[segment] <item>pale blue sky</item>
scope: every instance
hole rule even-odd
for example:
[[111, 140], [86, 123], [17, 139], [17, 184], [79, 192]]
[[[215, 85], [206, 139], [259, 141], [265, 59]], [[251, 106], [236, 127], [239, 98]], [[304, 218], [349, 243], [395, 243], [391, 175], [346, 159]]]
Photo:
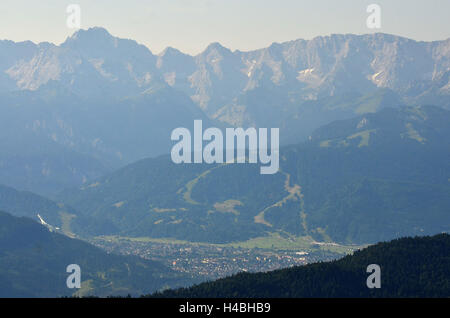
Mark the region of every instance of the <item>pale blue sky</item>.
[[450, 0], [444, 0], [266, 0], [38, 0], [0, 0], [0, 39], [10, 39], [16, 41], [31, 40], [35, 42], [49, 41], [58, 44], [75, 31], [66, 27], [66, 8], [68, 4], [75, 3], [81, 6], [81, 18], [82, 28], [97, 26], [105, 27], [111, 34], [125, 38], [131, 38], [149, 47], [154, 53], [158, 53], [168, 46], [175, 47], [186, 53], [195, 54], [201, 52], [210, 42], [219, 42], [232, 50], [239, 49], [244, 51], [268, 46], [272, 43], [292, 40], [300, 38], [309, 39], [319, 35], [326, 35], [334, 33], [353, 33], [358, 34], [375, 32], [366, 27], [367, 5], [373, 3], [380, 4], [382, 11], [382, 28], [376, 31], [404, 36], [419, 40], [442, 40], [450, 37]]

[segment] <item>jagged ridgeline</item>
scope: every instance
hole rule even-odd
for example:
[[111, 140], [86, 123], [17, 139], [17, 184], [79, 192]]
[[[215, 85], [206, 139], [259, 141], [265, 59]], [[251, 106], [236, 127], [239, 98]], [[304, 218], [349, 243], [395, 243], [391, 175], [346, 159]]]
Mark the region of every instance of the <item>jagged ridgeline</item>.
[[[313, 297], [450, 297], [450, 234], [441, 234], [431, 237], [404, 238], [385, 243], [380, 243], [333, 262], [318, 263], [265, 273], [250, 274], [244, 273], [212, 282], [205, 283], [185, 289], [171, 290], [152, 295], [152, 297], [172, 297], [189, 298], [216, 297], [237, 298], [292, 297], [296, 298]], [[379, 289], [368, 289], [366, 282], [369, 275], [366, 271], [369, 264], [378, 264], [381, 270], [380, 280], [381, 284]]]
[[229, 50], [215, 42], [195, 57], [169, 47], [158, 55], [133, 40], [114, 37], [103, 28], [95, 27], [88, 30], [79, 30], [61, 44], [0, 41], [0, 184], [45, 195], [54, 195], [65, 188], [77, 187], [108, 172], [141, 159], [169, 153], [171, 147], [170, 132], [177, 127], [189, 127], [195, 119], [201, 119], [205, 125], [217, 127], [281, 127], [280, 144], [285, 145], [306, 140], [313, 130], [330, 122], [380, 110], [387, 106], [432, 104], [450, 109], [449, 89], [450, 40], [424, 42], [386, 34], [320, 36], [310, 40], [294, 40], [247, 52]]
[[334, 122], [315, 131], [309, 141], [280, 149], [280, 172], [274, 175], [260, 175], [258, 165], [244, 164], [228, 164], [216, 165], [200, 164], [176, 165], [166, 156], [143, 160], [125, 167], [76, 190], [65, 191], [58, 197], [61, 201], [101, 223], [108, 224], [101, 232], [91, 231], [90, 235], [146, 236], [156, 238], [169, 237], [183, 240], [221, 243], [267, 236], [275, 232], [298, 237], [308, 237], [316, 241], [355, 244], [373, 243], [402, 236], [433, 234], [449, 230], [450, 218], [450, 139], [450, 112], [434, 106], [387, 108], [375, 113], [361, 115], [355, 118]]

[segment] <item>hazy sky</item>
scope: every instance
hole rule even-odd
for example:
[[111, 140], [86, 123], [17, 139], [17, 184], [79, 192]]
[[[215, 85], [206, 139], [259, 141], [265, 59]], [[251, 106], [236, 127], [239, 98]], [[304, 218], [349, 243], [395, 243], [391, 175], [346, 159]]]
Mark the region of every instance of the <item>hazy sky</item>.
[[191, 54], [200, 53], [210, 42], [218, 42], [231, 49], [249, 50], [268, 46], [272, 43], [293, 40], [299, 38], [309, 39], [315, 36], [336, 33], [354, 33], [358, 34], [375, 32], [366, 26], [367, 6], [373, 3], [380, 5], [382, 28], [375, 31], [405, 36], [418, 40], [442, 40], [450, 37], [450, 0], [311, 0], [307, 1], [299, 0], [68, 0], [0, 0], [0, 39], [8, 39], [16, 41], [31, 40], [35, 42], [47, 41], [59, 44], [75, 31], [66, 26], [67, 17], [66, 8], [69, 4], [79, 4], [81, 8], [81, 25], [83, 29], [95, 26], [103, 26], [113, 35], [125, 38], [131, 38], [149, 47], [154, 53], [158, 53], [169, 45]]

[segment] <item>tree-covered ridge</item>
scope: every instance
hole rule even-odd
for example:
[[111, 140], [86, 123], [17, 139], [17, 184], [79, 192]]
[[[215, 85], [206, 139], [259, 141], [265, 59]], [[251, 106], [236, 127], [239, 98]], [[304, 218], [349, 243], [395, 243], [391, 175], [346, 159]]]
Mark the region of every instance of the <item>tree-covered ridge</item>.
[[23, 216], [31, 218], [46, 225], [49, 228], [60, 233], [63, 233], [71, 237], [82, 236], [97, 231], [102, 231], [102, 229], [109, 226], [109, 222], [96, 219], [81, 213], [71, 207], [34, 193], [27, 191], [20, 191], [4, 185], [0, 185], [0, 211], [5, 211], [15, 216], [21, 217]]
[[[205, 283], [188, 288], [167, 291], [151, 295], [150, 297], [178, 297], [182, 298], [213, 297], [239, 298], [256, 297], [269, 297], [273, 298], [286, 297], [300, 298], [305, 297], [450, 297], [450, 234], [440, 234], [430, 237], [401, 238], [388, 242], [379, 243], [332, 262], [317, 263], [265, 273], [259, 273], [255, 274], [243, 273], [227, 278]], [[366, 273], [368, 264], [378, 264], [381, 268], [381, 288], [369, 289], [365, 283], [370, 273]]]
[[318, 241], [336, 242], [344, 244], [360, 244], [373, 243], [403, 236], [435, 234], [449, 230], [450, 181], [450, 112], [434, 106], [386, 108], [376, 113], [362, 115], [352, 119], [337, 121], [316, 131], [307, 142], [282, 148], [280, 152], [280, 172], [274, 175], [259, 175], [259, 166], [248, 164], [209, 165], [205, 164], [173, 164], [168, 156], [142, 160], [97, 180], [79, 189], [66, 191], [59, 196], [60, 200], [104, 224], [101, 231], [90, 231], [95, 234], [161, 238], [173, 238], [192, 241], [223, 243], [246, 240], [276, 232], [286, 232], [292, 235], [312, 238]]
[[[176, 273], [160, 263], [131, 256], [121, 256], [107, 253], [85, 242], [67, 237], [54, 232], [50, 232], [47, 228], [28, 218], [24, 217], [18, 218], [4, 212], [0, 212], [0, 297], [55, 297], [76, 295], [83, 296], [94, 295], [99, 296], [137, 294], [154, 291], [171, 286], [180, 286], [192, 283], [193, 279], [181, 273]], [[81, 269], [81, 289], [69, 289], [66, 285], [66, 280], [69, 274], [65, 269], [70, 264], [78, 264]]]
[[13, 188], [1, 185], [0, 186], [0, 210], [10, 213], [15, 216], [26, 216], [38, 221], [38, 214], [49, 224], [55, 227], [63, 228], [63, 223], [62, 216], [65, 214], [75, 217], [77, 213], [73, 208], [66, 207], [62, 204], [58, 204], [51, 200], [28, 191], [19, 191]]

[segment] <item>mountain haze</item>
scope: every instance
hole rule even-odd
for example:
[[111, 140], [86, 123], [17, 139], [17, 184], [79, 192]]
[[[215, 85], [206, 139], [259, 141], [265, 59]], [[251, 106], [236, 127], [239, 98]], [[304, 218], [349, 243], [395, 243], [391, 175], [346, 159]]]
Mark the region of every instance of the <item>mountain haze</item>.
[[245, 240], [278, 232], [299, 236], [308, 236], [320, 241], [353, 244], [365, 244], [407, 235], [431, 234], [449, 230], [450, 185], [449, 134], [450, 112], [436, 106], [387, 108], [373, 114], [361, 115], [355, 118], [334, 122], [317, 130], [309, 141], [280, 149], [280, 172], [273, 175], [260, 175], [258, 165], [246, 164], [209, 165], [205, 164], [173, 164], [169, 156], [142, 160], [94, 181], [88, 186], [63, 192], [59, 197], [61, 201], [96, 219], [110, 221], [114, 226], [101, 233], [128, 236], [169, 237], [191, 241], [222, 242]]
[[[96, 27], [86, 30], [79, 30], [61, 44], [0, 41], [0, 137], [0, 149], [6, 149], [0, 160], [5, 169], [0, 173], [0, 183], [50, 196], [63, 189], [85, 184], [111, 170], [141, 159], [169, 153], [171, 145], [170, 132], [176, 127], [190, 127], [194, 119], [202, 119], [205, 126], [280, 127], [281, 144], [297, 143], [308, 138], [314, 130], [335, 120], [346, 119], [396, 105], [432, 104], [449, 109], [450, 41], [420, 42], [388, 34], [350, 35], [335, 35], [273, 44], [269, 47], [247, 52], [232, 51], [214, 42], [199, 55], [190, 56], [170, 47], [157, 55], [133, 40], [116, 38], [103, 28]], [[42, 158], [42, 149], [51, 154], [48, 158]]]
[[[172, 285], [184, 285], [192, 281], [190, 277], [174, 272], [157, 262], [142, 259], [137, 257], [123, 256], [109, 254], [87, 243], [78, 240], [72, 239], [60, 234], [51, 232], [45, 227], [28, 218], [21, 218], [15, 217], [0, 211], [0, 297], [56, 297], [76, 295], [81, 296], [95, 295], [100, 296], [120, 295], [125, 296], [129, 294], [138, 295], [144, 292], [153, 291]], [[81, 289], [77, 290], [67, 288], [66, 281], [68, 274], [65, 268], [70, 264], [78, 264], [81, 269]]]
[[[255, 275], [244, 274], [187, 289], [173, 290], [156, 296], [219, 297], [370, 297], [449, 296], [448, 255], [450, 216], [450, 39], [425, 43], [389, 34], [333, 35], [275, 43], [266, 48], [245, 52], [230, 49], [213, 42], [195, 57], [170, 47], [158, 54], [133, 40], [117, 38], [101, 27], [76, 31], [61, 44], [0, 41], [0, 212], [0, 245], [0, 297], [53, 297], [66, 296], [147, 294], [198, 282], [203, 269], [218, 265], [217, 277], [224, 277], [222, 269], [233, 261], [228, 273], [251, 268], [246, 265], [268, 252], [274, 260], [287, 255], [289, 261], [270, 265], [290, 264], [299, 247], [306, 256], [294, 260], [295, 264], [402, 237], [442, 234], [432, 237], [410, 238], [377, 244], [338, 261]], [[280, 128], [279, 172], [262, 176], [259, 164], [175, 164], [170, 157], [172, 130], [183, 126], [193, 132], [194, 120], [201, 120], [204, 127]], [[382, 266], [385, 287], [378, 291], [367, 291], [365, 265], [379, 262]], [[66, 289], [66, 265], [79, 264], [82, 269], [82, 288], [78, 291]], [[153, 260], [107, 253], [79, 239], [97, 243], [109, 250], [144, 256]], [[219, 261], [203, 262], [205, 253], [212, 253]], [[181, 271], [176, 273], [155, 259]], [[415, 280], [407, 280], [407, 268]]]

